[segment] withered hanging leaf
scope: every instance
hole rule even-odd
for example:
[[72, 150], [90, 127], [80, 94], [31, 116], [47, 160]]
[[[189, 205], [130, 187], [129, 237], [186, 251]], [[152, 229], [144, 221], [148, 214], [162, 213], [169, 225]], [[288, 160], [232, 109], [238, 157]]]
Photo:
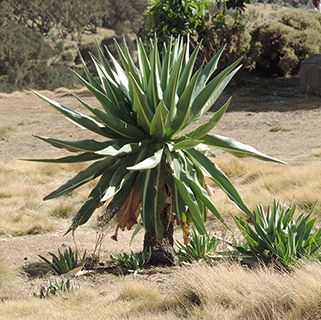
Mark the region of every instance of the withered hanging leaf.
[[189, 242], [190, 230], [188, 222], [187, 224], [187, 219], [185, 214], [182, 215], [181, 226], [183, 234], [183, 240], [185, 245], [187, 245]]
[[113, 240], [117, 241], [118, 230], [120, 229], [124, 231], [126, 227], [128, 231], [137, 223], [137, 219], [140, 212], [141, 206], [140, 200], [141, 200], [140, 188], [136, 182], [134, 188], [130, 192], [127, 198], [117, 213], [116, 218], [117, 224], [116, 228], [115, 233], [112, 237]]

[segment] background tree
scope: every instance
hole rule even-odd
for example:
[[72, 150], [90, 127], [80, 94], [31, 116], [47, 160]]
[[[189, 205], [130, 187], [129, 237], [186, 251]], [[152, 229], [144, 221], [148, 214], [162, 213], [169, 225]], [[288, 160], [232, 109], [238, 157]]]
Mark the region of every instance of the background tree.
[[205, 23], [208, 18], [208, 8], [209, 4], [207, 0], [157, 0], [155, 1], [150, 1], [146, 11], [146, 13], [149, 18], [150, 35], [156, 33], [161, 41], [165, 41], [168, 37], [172, 35], [174, 36], [190, 34], [195, 35], [197, 31], [203, 28]]

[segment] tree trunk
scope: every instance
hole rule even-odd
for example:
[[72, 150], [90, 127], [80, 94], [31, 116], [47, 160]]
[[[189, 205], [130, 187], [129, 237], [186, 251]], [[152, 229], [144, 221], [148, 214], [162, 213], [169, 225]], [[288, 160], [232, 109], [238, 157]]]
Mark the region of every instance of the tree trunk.
[[149, 231], [146, 232], [144, 238], [144, 251], [151, 252], [151, 256], [149, 262], [150, 265], [162, 265], [171, 266], [177, 263], [173, 246], [174, 244], [173, 234], [174, 228], [174, 222], [172, 218], [171, 210], [171, 204], [166, 204], [162, 211], [160, 216], [163, 226], [164, 230], [162, 239], [157, 239], [156, 235], [155, 230]]

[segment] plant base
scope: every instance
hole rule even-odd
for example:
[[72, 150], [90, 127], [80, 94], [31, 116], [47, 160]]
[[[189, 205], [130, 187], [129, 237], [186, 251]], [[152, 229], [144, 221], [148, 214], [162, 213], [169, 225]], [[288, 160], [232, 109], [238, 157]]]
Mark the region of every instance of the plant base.
[[151, 252], [151, 256], [148, 264], [151, 265], [157, 266], [161, 265], [166, 266], [172, 266], [177, 264], [177, 260], [173, 246], [174, 244], [173, 234], [174, 230], [172, 215], [170, 210], [170, 206], [165, 206], [161, 214], [160, 218], [164, 229], [163, 234], [161, 240], [156, 237], [155, 230], [149, 231], [145, 233], [144, 242], [144, 251]]

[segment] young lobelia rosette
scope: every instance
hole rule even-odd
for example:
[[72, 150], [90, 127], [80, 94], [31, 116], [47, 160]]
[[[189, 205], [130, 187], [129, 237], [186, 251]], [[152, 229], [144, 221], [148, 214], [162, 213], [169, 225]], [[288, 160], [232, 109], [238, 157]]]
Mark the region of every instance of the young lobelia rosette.
[[210, 134], [229, 106], [230, 99], [203, 124], [189, 132], [186, 127], [208, 112], [240, 67], [241, 58], [213, 77], [223, 49], [219, 51], [206, 65], [202, 64], [195, 72], [195, 63], [201, 46], [197, 46], [190, 54], [189, 39], [178, 38], [169, 40], [160, 53], [156, 38], [150, 41], [148, 54], [140, 39], [137, 43], [137, 64], [132, 57], [125, 42], [121, 46], [115, 42], [119, 57], [119, 63], [106, 47], [107, 57], [97, 44], [98, 55], [91, 57], [97, 73], [91, 73], [83, 60], [84, 77], [73, 71], [82, 83], [100, 103], [101, 107], [97, 108], [78, 98], [79, 101], [88, 112], [84, 114], [70, 109], [38, 93], [37, 94], [74, 123], [103, 137], [103, 141], [90, 140], [68, 141], [44, 137], [37, 137], [56, 147], [65, 149], [76, 154], [58, 159], [34, 160], [58, 163], [90, 162], [89, 166], [43, 199], [47, 200], [56, 198], [74, 190], [92, 180], [97, 178], [97, 183], [90, 193], [87, 200], [74, 217], [69, 231], [74, 231], [78, 226], [87, 222], [97, 208], [107, 202], [104, 219], [106, 223], [116, 216], [117, 226], [115, 240], [119, 229], [130, 229], [139, 221], [138, 225], [143, 224], [145, 231], [144, 249], [155, 251], [166, 245], [173, 246], [173, 225], [175, 221], [182, 226], [185, 242], [188, 242], [188, 226], [191, 222], [200, 234], [206, 234], [205, 219], [207, 208], [218, 219], [223, 221], [210, 196], [210, 191], [205, 182], [205, 176], [225, 192], [229, 198], [245, 213], [250, 213], [237, 191], [220, 168], [202, 153], [197, 146], [203, 144], [221, 149], [238, 157], [249, 156], [268, 161], [281, 162], [248, 146], [226, 137]]

